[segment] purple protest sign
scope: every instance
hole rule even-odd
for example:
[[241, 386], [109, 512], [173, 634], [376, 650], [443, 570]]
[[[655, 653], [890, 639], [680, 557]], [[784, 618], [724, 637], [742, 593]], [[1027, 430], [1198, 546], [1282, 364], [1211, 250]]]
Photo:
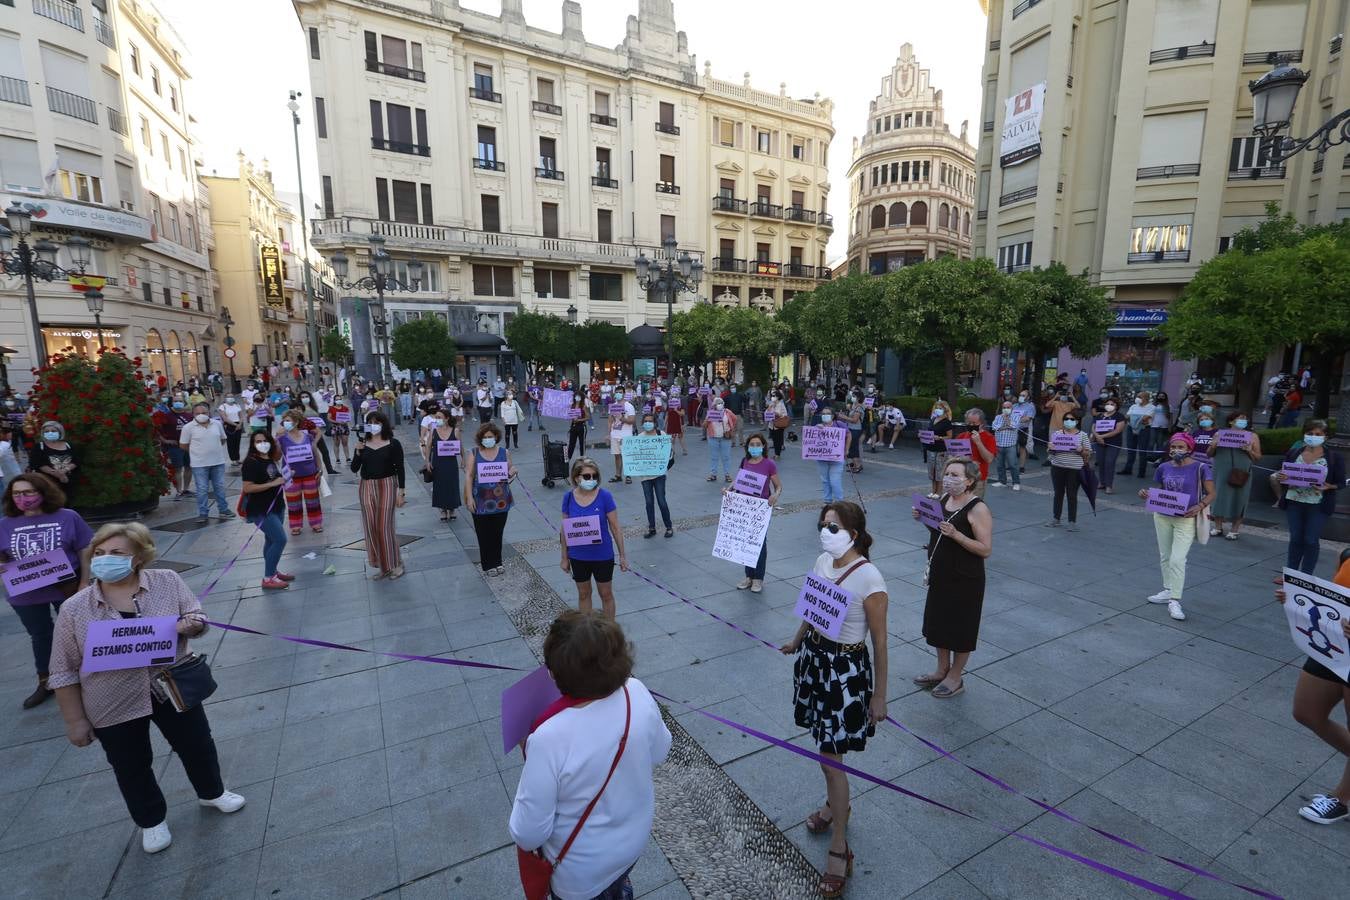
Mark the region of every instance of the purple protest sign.
[[501, 697], [501, 722], [504, 754], [508, 754], [527, 737], [534, 722], [551, 704], [560, 698], [561, 694], [545, 666], [541, 666], [524, 678], [503, 690]]
[[506, 461], [484, 461], [477, 464], [477, 479], [480, 484], [497, 483], [507, 481], [509, 476], [508, 465]]
[[1145, 510], [1171, 516], [1184, 516], [1189, 506], [1189, 498], [1187, 494], [1153, 488], [1149, 488]]
[[1070, 433], [1057, 432], [1051, 435], [1050, 448], [1052, 452], [1080, 452], [1080, 433], [1076, 432]]
[[59, 548], [45, 553], [28, 556], [8, 562], [0, 575], [7, 593], [11, 597], [55, 584], [60, 581], [75, 577], [75, 573], [64, 550]]
[[1216, 433], [1212, 432], [1198, 432], [1193, 435], [1195, 442], [1197, 448], [1208, 447], [1213, 441]]
[[753, 472], [748, 469], [742, 468], [737, 473], [733, 483], [733, 489], [748, 496], [763, 497], [766, 484], [769, 476]]
[[699, 390], [694, 386], [690, 386], [688, 389], [688, 395], [691, 396], [695, 395]]
[[323, 418], [318, 416], [308, 417], [308, 421], [316, 427], [320, 429], [324, 428], [327, 424]]
[[672, 392], [669, 401], [669, 408], [678, 410], [682, 408], [683, 402], [680, 396], [676, 393]]
[[573, 397], [572, 392], [553, 389], [544, 389], [543, 398], [540, 404], [540, 414], [545, 417], [568, 419]]
[[334, 418], [337, 423], [348, 424], [352, 421], [352, 415], [350, 411], [334, 411]]
[[802, 459], [807, 460], [815, 460], [833, 462], [842, 462], [844, 458], [846, 429], [832, 426], [805, 426], [802, 430]]
[[86, 673], [169, 665], [174, 662], [177, 646], [177, 617], [126, 618], [91, 620], [86, 633], [81, 671]]
[[912, 508], [919, 512], [919, 521], [928, 526], [935, 529], [939, 527], [945, 519], [942, 508], [941, 501], [935, 498], [930, 498], [920, 494], [912, 494]]
[[838, 640], [844, 619], [855, 597], [851, 592], [811, 573], [807, 573], [793, 613], [832, 640]]
[[583, 410], [579, 407], [569, 407], [568, 411], [567, 418], [571, 420], [579, 420], [583, 418]]
[[874, 407], [875, 403], [875, 399], [871, 397], [865, 398], [863, 403], [864, 407], [869, 409]]
[[721, 422], [724, 418], [724, 410], [720, 409], [709, 409], [706, 415], [706, 420], [710, 422]]
[[1326, 468], [1320, 465], [1288, 462], [1282, 464], [1281, 472], [1286, 476], [1284, 483], [1291, 487], [1308, 487], [1319, 486], [1325, 483], [1327, 472]]
[[772, 424], [772, 423], [776, 417], [776, 413], [772, 409], [768, 410], [765, 410], [763, 417], [765, 424]]
[[653, 408], [651, 403], [647, 403], [642, 406], [641, 411], [644, 415], [645, 414], [651, 413]]
[[622, 418], [625, 414], [625, 405], [621, 402], [616, 403], [611, 403], [608, 408], [608, 415], [617, 418]]
[[298, 444], [290, 445], [285, 448], [285, 461], [288, 465], [298, 463], [307, 462], [313, 460], [313, 451], [312, 446], [307, 442]]
[[935, 433], [930, 430], [919, 430], [918, 435], [921, 444], [932, 445], [935, 443]]
[[711, 394], [711, 388], [707, 385], [698, 388], [698, 392], [700, 395], [707, 396]]
[[1115, 429], [1116, 425], [1116, 420], [1107, 418], [1109, 419], [1098, 419], [1094, 425], [1094, 432], [1099, 435], [1109, 433]]
[[1217, 432], [1216, 436], [1217, 446], [1223, 448], [1246, 449], [1251, 445], [1252, 432], [1235, 429], [1224, 429]]
[[596, 515], [564, 518], [562, 524], [563, 535], [566, 546], [571, 547], [600, 545], [603, 541], [600, 517]]
[[967, 438], [947, 438], [945, 441], [947, 455], [968, 457], [971, 456], [971, 441]]
[[437, 455], [449, 457], [458, 456], [461, 451], [461, 443], [457, 440], [437, 440]]

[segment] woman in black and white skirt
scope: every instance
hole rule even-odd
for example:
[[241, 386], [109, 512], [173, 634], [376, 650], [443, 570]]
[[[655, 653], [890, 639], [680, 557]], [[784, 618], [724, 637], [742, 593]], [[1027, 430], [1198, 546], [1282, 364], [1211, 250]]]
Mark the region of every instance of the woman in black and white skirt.
[[[886, 717], [888, 591], [880, 571], [867, 559], [872, 538], [866, 531], [865, 513], [856, 503], [837, 501], [824, 505], [819, 521], [822, 554], [816, 560], [811, 573], [848, 591], [852, 595], [836, 642], [804, 622], [791, 642], [779, 648], [785, 654], [794, 654], [794, 716], [797, 726], [808, 728], [822, 755], [839, 762], [845, 753], [864, 751], [867, 738], [875, 734], [875, 724]], [[827, 803], [807, 817], [806, 828], [815, 835], [832, 830], [832, 842], [818, 888], [822, 897], [840, 897], [853, 869], [853, 855], [847, 845], [846, 830], [850, 811], [848, 778], [842, 771], [822, 764], [827, 790]], [[870, 633], [876, 672], [865, 637]]]

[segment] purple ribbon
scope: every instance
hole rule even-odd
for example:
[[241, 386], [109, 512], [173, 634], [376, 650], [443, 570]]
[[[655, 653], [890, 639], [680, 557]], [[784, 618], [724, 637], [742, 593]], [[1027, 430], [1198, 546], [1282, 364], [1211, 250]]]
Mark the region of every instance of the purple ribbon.
[[350, 645], [300, 637], [269, 633], [241, 626], [211, 621], [206, 621], [208, 625], [225, 630], [261, 636], [271, 637], [298, 644], [329, 649], [368, 653], [401, 659], [455, 666], [512, 671], [528, 671], [519, 667], [501, 665], [454, 658], [398, 653], [399, 652], [373, 650]]

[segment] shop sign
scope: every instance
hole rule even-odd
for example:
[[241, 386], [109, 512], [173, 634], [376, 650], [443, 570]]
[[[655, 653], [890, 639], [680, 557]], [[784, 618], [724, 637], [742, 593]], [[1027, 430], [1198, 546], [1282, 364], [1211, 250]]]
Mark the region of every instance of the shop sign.
[[39, 227], [50, 225], [77, 228], [119, 237], [129, 237], [144, 242], [155, 241], [151, 221], [119, 210], [67, 201], [47, 199], [39, 202], [23, 204], [32, 213], [34, 226]]
[[1000, 166], [1005, 167], [1012, 166], [1038, 156], [1041, 148], [1040, 126], [1043, 113], [1046, 83], [1040, 82], [1008, 98], [1005, 102], [1005, 117], [1000, 142]]
[[279, 249], [275, 246], [268, 245], [260, 247], [260, 273], [263, 285], [264, 299], [268, 306], [274, 308], [282, 308], [285, 304], [285, 299], [282, 270]]
[[1166, 323], [1168, 319], [1168, 311], [1163, 308], [1151, 308], [1147, 309], [1131, 308], [1117, 308], [1115, 312], [1116, 316], [1115, 327], [1155, 327]]

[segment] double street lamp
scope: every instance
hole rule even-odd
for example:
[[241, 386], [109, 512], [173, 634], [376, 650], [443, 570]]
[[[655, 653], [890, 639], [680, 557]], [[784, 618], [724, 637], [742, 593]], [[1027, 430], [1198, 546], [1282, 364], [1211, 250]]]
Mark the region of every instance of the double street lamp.
[[[34, 358], [38, 367], [45, 363], [46, 356], [37, 307], [34, 281], [51, 282], [85, 274], [92, 257], [92, 247], [88, 240], [75, 234], [63, 242], [74, 263], [74, 269], [67, 269], [57, 265], [56, 258], [61, 245], [42, 238], [29, 245], [33, 215], [30, 207], [22, 205], [16, 200], [4, 212], [6, 224], [0, 225], [0, 269], [5, 275], [20, 276], [24, 279], [28, 309], [32, 331]], [[100, 310], [102, 297], [99, 293]]]
[[339, 285], [345, 289], [373, 290], [376, 294], [375, 308], [372, 312], [371, 322], [375, 329], [377, 352], [380, 357], [380, 372], [387, 383], [391, 378], [389, 343], [388, 316], [385, 309], [384, 296], [386, 291], [419, 291], [424, 264], [415, 258], [407, 260], [406, 264], [410, 280], [406, 282], [394, 276], [394, 260], [384, 248], [385, 239], [382, 235], [372, 234], [367, 237], [371, 247], [367, 275], [348, 282], [349, 258], [340, 250], [330, 255], [329, 260]]
[[678, 293], [696, 291], [702, 279], [704, 268], [702, 261], [691, 257], [687, 251], [677, 251], [677, 243], [673, 237], [665, 237], [656, 259], [649, 259], [641, 252], [634, 263], [638, 285], [645, 291], [656, 290], [665, 294], [667, 306], [666, 338], [669, 370], [666, 377], [673, 379], [673, 304]]
[[1350, 108], [1339, 112], [1305, 138], [1296, 138], [1280, 133], [1290, 127], [1297, 98], [1309, 74], [1291, 65], [1286, 61], [1281, 61], [1276, 67], [1256, 81], [1248, 82], [1253, 101], [1253, 132], [1266, 139], [1270, 163], [1275, 164], [1283, 162], [1297, 153], [1310, 148], [1319, 154], [1350, 139]]

